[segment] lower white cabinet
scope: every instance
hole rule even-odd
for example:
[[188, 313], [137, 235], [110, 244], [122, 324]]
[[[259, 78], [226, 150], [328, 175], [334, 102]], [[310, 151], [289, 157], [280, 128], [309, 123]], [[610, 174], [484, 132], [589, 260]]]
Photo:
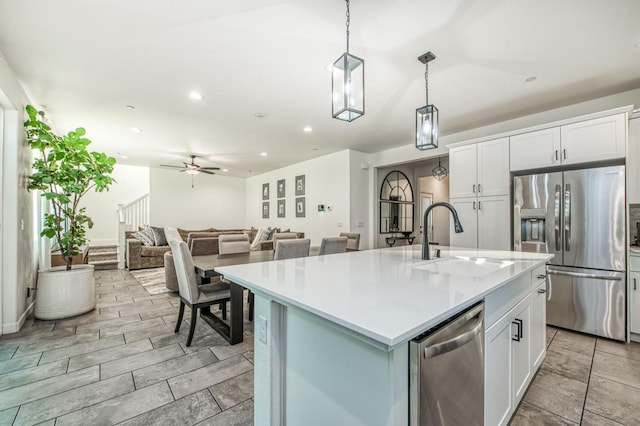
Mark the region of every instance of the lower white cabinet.
[[629, 300], [630, 310], [629, 314], [630, 318], [630, 332], [633, 333], [640, 334], [640, 272], [635, 272], [633, 271], [629, 273]]
[[450, 202], [458, 213], [464, 232], [456, 234], [453, 229], [453, 221], [450, 221], [450, 245], [454, 247], [475, 248], [497, 250], [510, 250], [510, 200], [509, 195], [504, 196], [471, 197], [463, 198], [452, 198]]
[[485, 425], [507, 425], [545, 355], [546, 329], [545, 293], [539, 291], [546, 291], [545, 282], [534, 277], [533, 289], [509, 311], [486, 330], [485, 341]]

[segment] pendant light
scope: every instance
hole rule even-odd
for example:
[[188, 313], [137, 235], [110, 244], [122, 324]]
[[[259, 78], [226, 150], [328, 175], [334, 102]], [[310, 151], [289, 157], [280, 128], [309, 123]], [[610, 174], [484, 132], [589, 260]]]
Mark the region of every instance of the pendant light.
[[429, 105], [428, 90], [428, 63], [435, 59], [435, 55], [429, 51], [417, 59], [424, 64], [426, 68], [425, 73], [426, 105], [416, 110], [416, 137], [415, 141], [416, 147], [421, 150], [433, 149], [438, 147], [438, 109], [433, 105]]
[[349, 53], [350, 0], [346, 0], [346, 52], [335, 61], [332, 68], [332, 114], [333, 118], [350, 122], [364, 115], [364, 60]]
[[448, 170], [444, 167], [441, 164], [440, 157], [438, 157], [438, 166], [433, 169], [432, 172], [433, 177], [439, 181], [443, 180], [444, 178], [448, 176]]

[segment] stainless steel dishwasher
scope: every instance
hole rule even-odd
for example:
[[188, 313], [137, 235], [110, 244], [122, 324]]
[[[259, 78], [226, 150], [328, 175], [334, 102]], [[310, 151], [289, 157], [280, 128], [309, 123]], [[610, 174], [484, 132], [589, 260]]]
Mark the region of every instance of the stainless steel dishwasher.
[[410, 344], [410, 422], [412, 426], [440, 425], [457, 426], [483, 425], [484, 417], [484, 303], [481, 302], [412, 340]]

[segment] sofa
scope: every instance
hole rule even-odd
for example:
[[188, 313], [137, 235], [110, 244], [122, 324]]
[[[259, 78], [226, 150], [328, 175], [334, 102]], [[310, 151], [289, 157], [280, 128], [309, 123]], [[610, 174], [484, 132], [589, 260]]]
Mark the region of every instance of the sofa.
[[[132, 270], [148, 268], [164, 267], [164, 254], [171, 251], [169, 245], [155, 246], [144, 246], [141, 241], [134, 236], [135, 231], [125, 231], [125, 262], [127, 269]], [[215, 240], [207, 240], [207, 244], [200, 244], [197, 248], [197, 254], [192, 255], [213, 254], [217, 254], [217, 236], [223, 233], [247, 233], [252, 238], [257, 230], [254, 228], [248, 230], [234, 229], [226, 229], [222, 230], [211, 228], [196, 230], [189, 230], [178, 228], [177, 230], [181, 237], [188, 245], [191, 250], [192, 243], [188, 236], [192, 234], [192, 239], [198, 238], [215, 238]]]

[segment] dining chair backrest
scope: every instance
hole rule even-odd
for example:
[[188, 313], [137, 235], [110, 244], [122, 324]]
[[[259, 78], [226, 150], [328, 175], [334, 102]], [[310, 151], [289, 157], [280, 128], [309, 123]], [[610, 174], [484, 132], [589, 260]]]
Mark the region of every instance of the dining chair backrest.
[[294, 258], [305, 257], [309, 255], [310, 245], [310, 239], [288, 239], [278, 241], [275, 248], [274, 260], [289, 259]]
[[347, 245], [347, 249], [352, 250], [359, 250], [360, 233], [344, 233], [344, 232], [339, 234], [339, 236], [343, 237], [343, 236], [348, 238]]
[[182, 241], [173, 240], [169, 242], [173, 256], [174, 263], [180, 296], [190, 303], [196, 303], [199, 297], [199, 292], [195, 269], [191, 255], [187, 247], [186, 242]]
[[338, 253], [342, 253], [346, 252], [348, 239], [347, 237], [326, 237], [322, 238], [319, 252], [319, 255], [333, 254]]
[[226, 234], [218, 236], [219, 244], [219, 254], [245, 253], [250, 251], [250, 244], [248, 235], [244, 234]]
[[279, 240], [293, 239], [297, 239], [298, 238], [297, 233], [293, 232], [285, 232], [283, 233], [275, 233], [273, 236], [273, 240], [274, 248], [275, 250], [275, 246]]

